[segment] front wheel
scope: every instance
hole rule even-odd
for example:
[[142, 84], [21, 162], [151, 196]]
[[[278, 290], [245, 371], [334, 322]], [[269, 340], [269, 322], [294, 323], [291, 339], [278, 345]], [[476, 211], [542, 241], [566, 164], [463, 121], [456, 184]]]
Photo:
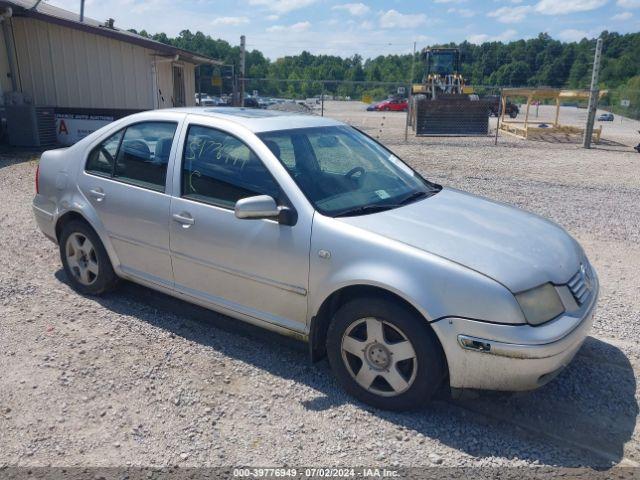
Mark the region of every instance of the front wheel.
[[327, 350], [329, 361], [338, 381], [347, 392], [358, 399], [375, 407], [392, 410], [405, 410], [420, 407], [427, 403], [440, 387], [445, 374], [444, 355], [436, 336], [427, 324], [425, 319], [396, 302], [372, 298], [353, 300], [340, 308], [334, 317], [327, 335]]

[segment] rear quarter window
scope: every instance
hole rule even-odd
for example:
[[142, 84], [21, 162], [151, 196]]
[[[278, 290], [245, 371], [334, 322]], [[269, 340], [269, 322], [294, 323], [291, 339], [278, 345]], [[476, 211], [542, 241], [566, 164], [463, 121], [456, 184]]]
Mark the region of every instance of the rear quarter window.
[[112, 174], [115, 160], [123, 133], [123, 129], [104, 141], [94, 148], [89, 155], [85, 168], [87, 172], [110, 177]]

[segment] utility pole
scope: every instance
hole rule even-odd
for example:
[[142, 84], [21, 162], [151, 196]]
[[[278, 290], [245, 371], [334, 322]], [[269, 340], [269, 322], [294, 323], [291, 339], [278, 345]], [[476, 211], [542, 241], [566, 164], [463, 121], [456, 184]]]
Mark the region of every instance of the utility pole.
[[411, 77], [409, 83], [407, 95], [408, 105], [407, 112], [407, 116], [405, 124], [405, 142], [408, 138], [408, 129], [409, 125], [413, 126], [413, 91], [412, 93], [415, 71], [415, 61], [416, 47], [416, 43], [414, 40], [413, 47], [413, 51], [411, 67]]
[[231, 63], [231, 68], [232, 90], [232, 105], [236, 106], [237, 100], [237, 78], [235, 70], [235, 65]]
[[241, 76], [240, 85], [240, 100], [239, 104], [242, 108], [244, 105], [245, 81], [245, 37], [243, 34], [240, 38], [241, 41], [240, 46], [240, 78]]
[[415, 65], [416, 44], [416, 43], [414, 40], [413, 47], [413, 51], [411, 69], [411, 74], [410, 85], [412, 85], [414, 81]]
[[591, 84], [589, 100], [587, 121], [584, 133], [583, 144], [583, 148], [591, 148], [591, 144], [595, 118], [599, 96], [598, 80], [601, 60], [602, 46], [602, 38], [598, 38], [594, 58]]

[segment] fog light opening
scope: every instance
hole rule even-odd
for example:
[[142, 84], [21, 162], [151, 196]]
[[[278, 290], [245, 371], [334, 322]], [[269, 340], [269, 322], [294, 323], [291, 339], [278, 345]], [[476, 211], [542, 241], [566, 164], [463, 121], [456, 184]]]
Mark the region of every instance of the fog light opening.
[[491, 350], [491, 344], [487, 342], [472, 338], [463, 336], [459, 336], [458, 339], [461, 346], [465, 349], [476, 351], [484, 353], [489, 353]]

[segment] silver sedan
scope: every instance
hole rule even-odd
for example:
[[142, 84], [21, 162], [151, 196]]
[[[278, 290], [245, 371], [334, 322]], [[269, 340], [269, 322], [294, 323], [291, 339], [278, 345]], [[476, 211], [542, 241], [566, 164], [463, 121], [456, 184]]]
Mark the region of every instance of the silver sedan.
[[356, 398], [380, 408], [405, 409], [423, 405], [440, 387], [512, 390], [534, 389], [549, 381], [569, 363], [590, 330], [598, 292], [598, 278], [579, 244], [558, 225], [522, 210], [438, 185], [422, 177], [381, 144], [348, 125], [327, 118], [258, 110], [212, 108], [163, 110], [136, 114], [107, 125], [67, 149], [45, 151], [39, 165], [33, 209], [41, 231], [59, 246], [62, 263], [72, 286], [81, 294], [98, 295], [115, 287], [119, 279], [127, 279], [254, 324], [308, 341], [313, 361], [327, 357], [340, 384]]

